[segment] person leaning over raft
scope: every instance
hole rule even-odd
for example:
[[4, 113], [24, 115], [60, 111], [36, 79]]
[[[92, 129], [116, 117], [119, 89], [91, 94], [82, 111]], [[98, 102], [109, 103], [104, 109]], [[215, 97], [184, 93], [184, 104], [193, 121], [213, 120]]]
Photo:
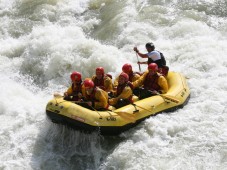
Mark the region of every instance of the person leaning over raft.
[[114, 98], [109, 99], [109, 104], [115, 107], [116, 108], [122, 107], [126, 105], [131, 103], [132, 101], [132, 97], [133, 93], [132, 90], [133, 86], [132, 85], [130, 81], [129, 83], [129, 77], [126, 73], [122, 72], [119, 77], [118, 82], [117, 90], [113, 92], [113, 94]]
[[97, 68], [96, 69], [96, 76], [95, 74], [92, 78], [93, 83], [94, 81], [95, 86], [96, 86], [106, 91], [107, 92], [109, 92], [113, 90], [113, 87], [112, 80], [108, 75], [104, 73], [104, 69], [103, 67], [99, 67]]
[[[83, 85], [84, 87], [82, 91], [83, 92], [84, 102], [81, 102], [81, 104], [83, 106], [90, 109], [95, 110], [93, 109], [100, 110], [107, 110], [109, 107], [108, 100], [108, 96], [107, 92], [103, 90], [98, 87], [95, 87], [94, 82], [92, 80], [88, 79], [85, 79]], [[83, 103], [85, 103], [85, 105], [82, 104]]]
[[[165, 63], [164, 63], [161, 57], [161, 53], [160, 52], [155, 50], [155, 47], [153, 43], [147, 43], [145, 46], [148, 53], [144, 54], [139, 52], [140, 51], [136, 48], [138, 47], [134, 47], [134, 51], [142, 58], [148, 58], [148, 61], [144, 62], [139, 62], [138, 60], [137, 64], [147, 64], [149, 65], [151, 63], [155, 63], [157, 64], [159, 69], [158, 72], [164, 75], [165, 76], [167, 76], [169, 69], [169, 67], [165, 65], [167, 64]], [[163, 57], [164, 59], [164, 56]]]
[[70, 76], [72, 83], [72, 84], [64, 94], [64, 99], [66, 100], [73, 101], [77, 101], [82, 98], [82, 84], [81, 73], [77, 72], [72, 72], [71, 76]]
[[135, 92], [134, 90], [134, 94], [138, 96], [141, 99], [155, 95], [161, 93], [166, 93], [168, 90], [168, 84], [166, 78], [159, 73], [156, 71], [158, 71], [158, 67], [156, 63], [152, 63], [148, 65], [148, 71], [147, 71], [136, 81], [132, 83], [134, 87], [142, 87]]
[[[140, 78], [140, 74], [136, 72], [133, 72], [131, 64], [127, 63], [122, 66], [122, 71], [128, 75], [129, 77], [129, 81], [132, 82], [133, 82]], [[119, 76], [115, 79], [114, 84], [115, 89], [118, 85]]]

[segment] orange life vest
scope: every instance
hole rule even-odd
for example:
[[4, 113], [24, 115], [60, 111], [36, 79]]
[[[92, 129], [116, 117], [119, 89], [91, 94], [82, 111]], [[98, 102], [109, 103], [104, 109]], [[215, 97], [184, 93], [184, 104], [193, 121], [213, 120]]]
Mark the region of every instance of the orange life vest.
[[73, 82], [72, 86], [72, 90], [73, 90], [72, 96], [76, 96], [79, 94], [77, 93], [82, 93], [82, 80], [81, 82], [76, 84], [76, 86]]
[[106, 89], [105, 85], [104, 84], [104, 80], [106, 77], [106, 76], [110, 77], [108, 75], [104, 75], [101, 80], [100, 78], [99, 80], [95, 75], [94, 82], [95, 86], [100, 88], [105, 91]]
[[[133, 91], [133, 86], [131, 82], [129, 81], [121, 85], [118, 85], [117, 88], [117, 94], [115, 95], [119, 96], [123, 91], [126, 86], [129, 86]], [[130, 102], [132, 102], [132, 96], [130, 96], [129, 99]]]
[[159, 76], [156, 72], [156, 74], [152, 75], [147, 74], [147, 75], [144, 82], [144, 89], [150, 90], [152, 91], [156, 90], [157, 91], [161, 89], [159, 85], [158, 86], [158, 81], [160, 74]]
[[[94, 102], [98, 102], [98, 101], [95, 97], [96, 91], [97, 93], [97, 88], [95, 87], [90, 95], [87, 95], [87, 99], [93, 103], [94, 105]], [[105, 109], [108, 109], [109, 105], [107, 102], [107, 107], [106, 105]]]
[[95, 98], [95, 94], [97, 90], [95, 87], [90, 95], [87, 95], [87, 99], [93, 102], [97, 101]]

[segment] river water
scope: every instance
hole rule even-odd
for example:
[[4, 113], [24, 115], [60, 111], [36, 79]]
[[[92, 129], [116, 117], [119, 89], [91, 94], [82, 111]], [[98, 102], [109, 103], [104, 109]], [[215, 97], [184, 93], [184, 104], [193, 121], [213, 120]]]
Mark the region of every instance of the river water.
[[[72, 170], [91, 170], [95, 169], [106, 170], [223, 170], [227, 167], [227, 54], [227, 2], [223, 0], [175, 0], [171, 1], [145, 0], [27, 0], [0, 0], [0, 109], [0, 170]], [[96, 67], [101, 66], [114, 77], [120, 73], [122, 65], [127, 62], [131, 63], [135, 71], [139, 71], [136, 55], [132, 49], [136, 45], [140, 51], [146, 53], [144, 45], [148, 42], [155, 42], [156, 49], [163, 52], [171, 71], [180, 72], [186, 76], [191, 90], [191, 97], [188, 104], [183, 108], [171, 113], [163, 113], [145, 120], [136, 127], [116, 137], [102, 137], [98, 133], [86, 134], [68, 129], [54, 124], [47, 119], [45, 112], [45, 106], [52, 97], [54, 92], [64, 92], [70, 84], [69, 76], [72, 71], [81, 71], [83, 78], [93, 76]], [[147, 68], [144, 64], [142, 71]]]

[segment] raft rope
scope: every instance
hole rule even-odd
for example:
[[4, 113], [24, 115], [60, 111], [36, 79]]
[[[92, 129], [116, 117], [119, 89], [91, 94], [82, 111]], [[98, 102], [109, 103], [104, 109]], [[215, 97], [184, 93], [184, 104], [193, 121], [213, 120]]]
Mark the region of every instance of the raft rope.
[[135, 113], [140, 111], [136, 108], [137, 105], [133, 103], [130, 103], [134, 106], [135, 110], [132, 112]]
[[100, 115], [99, 119], [102, 119], [102, 116], [101, 115], [94, 107], [90, 106], [97, 114], [98, 112], [99, 117]]
[[152, 111], [140, 106], [133, 103], [132, 105], [135, 107], [136, 106], [142, 109], [147, 111], [152, 112]]

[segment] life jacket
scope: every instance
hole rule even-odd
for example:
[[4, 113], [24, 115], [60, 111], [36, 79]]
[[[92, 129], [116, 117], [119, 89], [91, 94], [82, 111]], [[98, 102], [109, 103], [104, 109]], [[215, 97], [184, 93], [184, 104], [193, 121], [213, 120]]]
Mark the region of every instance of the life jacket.
[[134, 76], [134, 73], [132, 71], [129, 75], [128, 73], [129, 79], [129, 80], [131, 83]]
[[148, 65], [151, 63], [156, 63], [158, 66], [160, 68], [164, 66], [166, 66], [166, 61], [164, 56], [163, 53], [162, 53], [158, 51], [156, 51], [160, 54], [161, 58], [161, 59], [154, 61], [150, 58], [148, 58]]
[[72, 86], [72, 90], [73, 90], [72, 96], [76, 96], [79, 94], [77, 93], [82, 93], [82, 83], [81, 85], [82, 82], [82, 81], [79, 83], [75, 85], [73, 82]]
[[157, 73], [153, 75], [149, 75], [149, 73], [148, 73], [145, 79], [144, 84], [144, 89], [151, 90], [151, 91], [155, 90], [157, 91], [161, 89], [159, 85], [158, 84], [158, 80], [160, 76], [158, 73]]
[[104, 90], [106, 90], [105, 86], [104, 85], [105, 74], [102, 79], [98, 79], [97, 76], [95, 76], [94, 81], [95, 86], [100, 88]]
[[148, 65], [152, 63], [156, 63], [160, 69], [162, 66], [163, 68], [162, 61], [161, 59], [154, 61], [150, 58], [148, 58]]
[[95, 99], [95, 95], [97, 90], [95, 87], [90, 95], [87, 94], [87, 99], [91, 101], [92, 102], [98, 101]]
[[129, 82], [133, 82], [133, 79], [136, 74], [140, 75], [141, 77], [142, 74], [138, 72], [133, 72], [132, 70], [132, 72], [128, 74], [129, 78]]
[[[119, 96], [123, 91], [126, 86], [129, 86], [133, 91], [133, 86], [131, 82], [129, 81], [121, 85], [118, 85], [117, 88], [117, 94], [115, 95]], [[132, 96], [130, 96], [129, 99], [130, 102], [132, 102]]]
[[[95, 87], [90, 95], [87, 95], [87, 100], [91, 101], [92, 103], [97, 102], [99, 101], [95, 98], [96, 91], [97, 93], [97, 88]], [[108, 109], [109, 105], [107, 102], [107, 107], [106, 105], [105, 109]]]
[[163, 53], [158, 51], [160, 54], [163, 67], [164, 66], [166, 66], [166, 61], [164, 56]]

